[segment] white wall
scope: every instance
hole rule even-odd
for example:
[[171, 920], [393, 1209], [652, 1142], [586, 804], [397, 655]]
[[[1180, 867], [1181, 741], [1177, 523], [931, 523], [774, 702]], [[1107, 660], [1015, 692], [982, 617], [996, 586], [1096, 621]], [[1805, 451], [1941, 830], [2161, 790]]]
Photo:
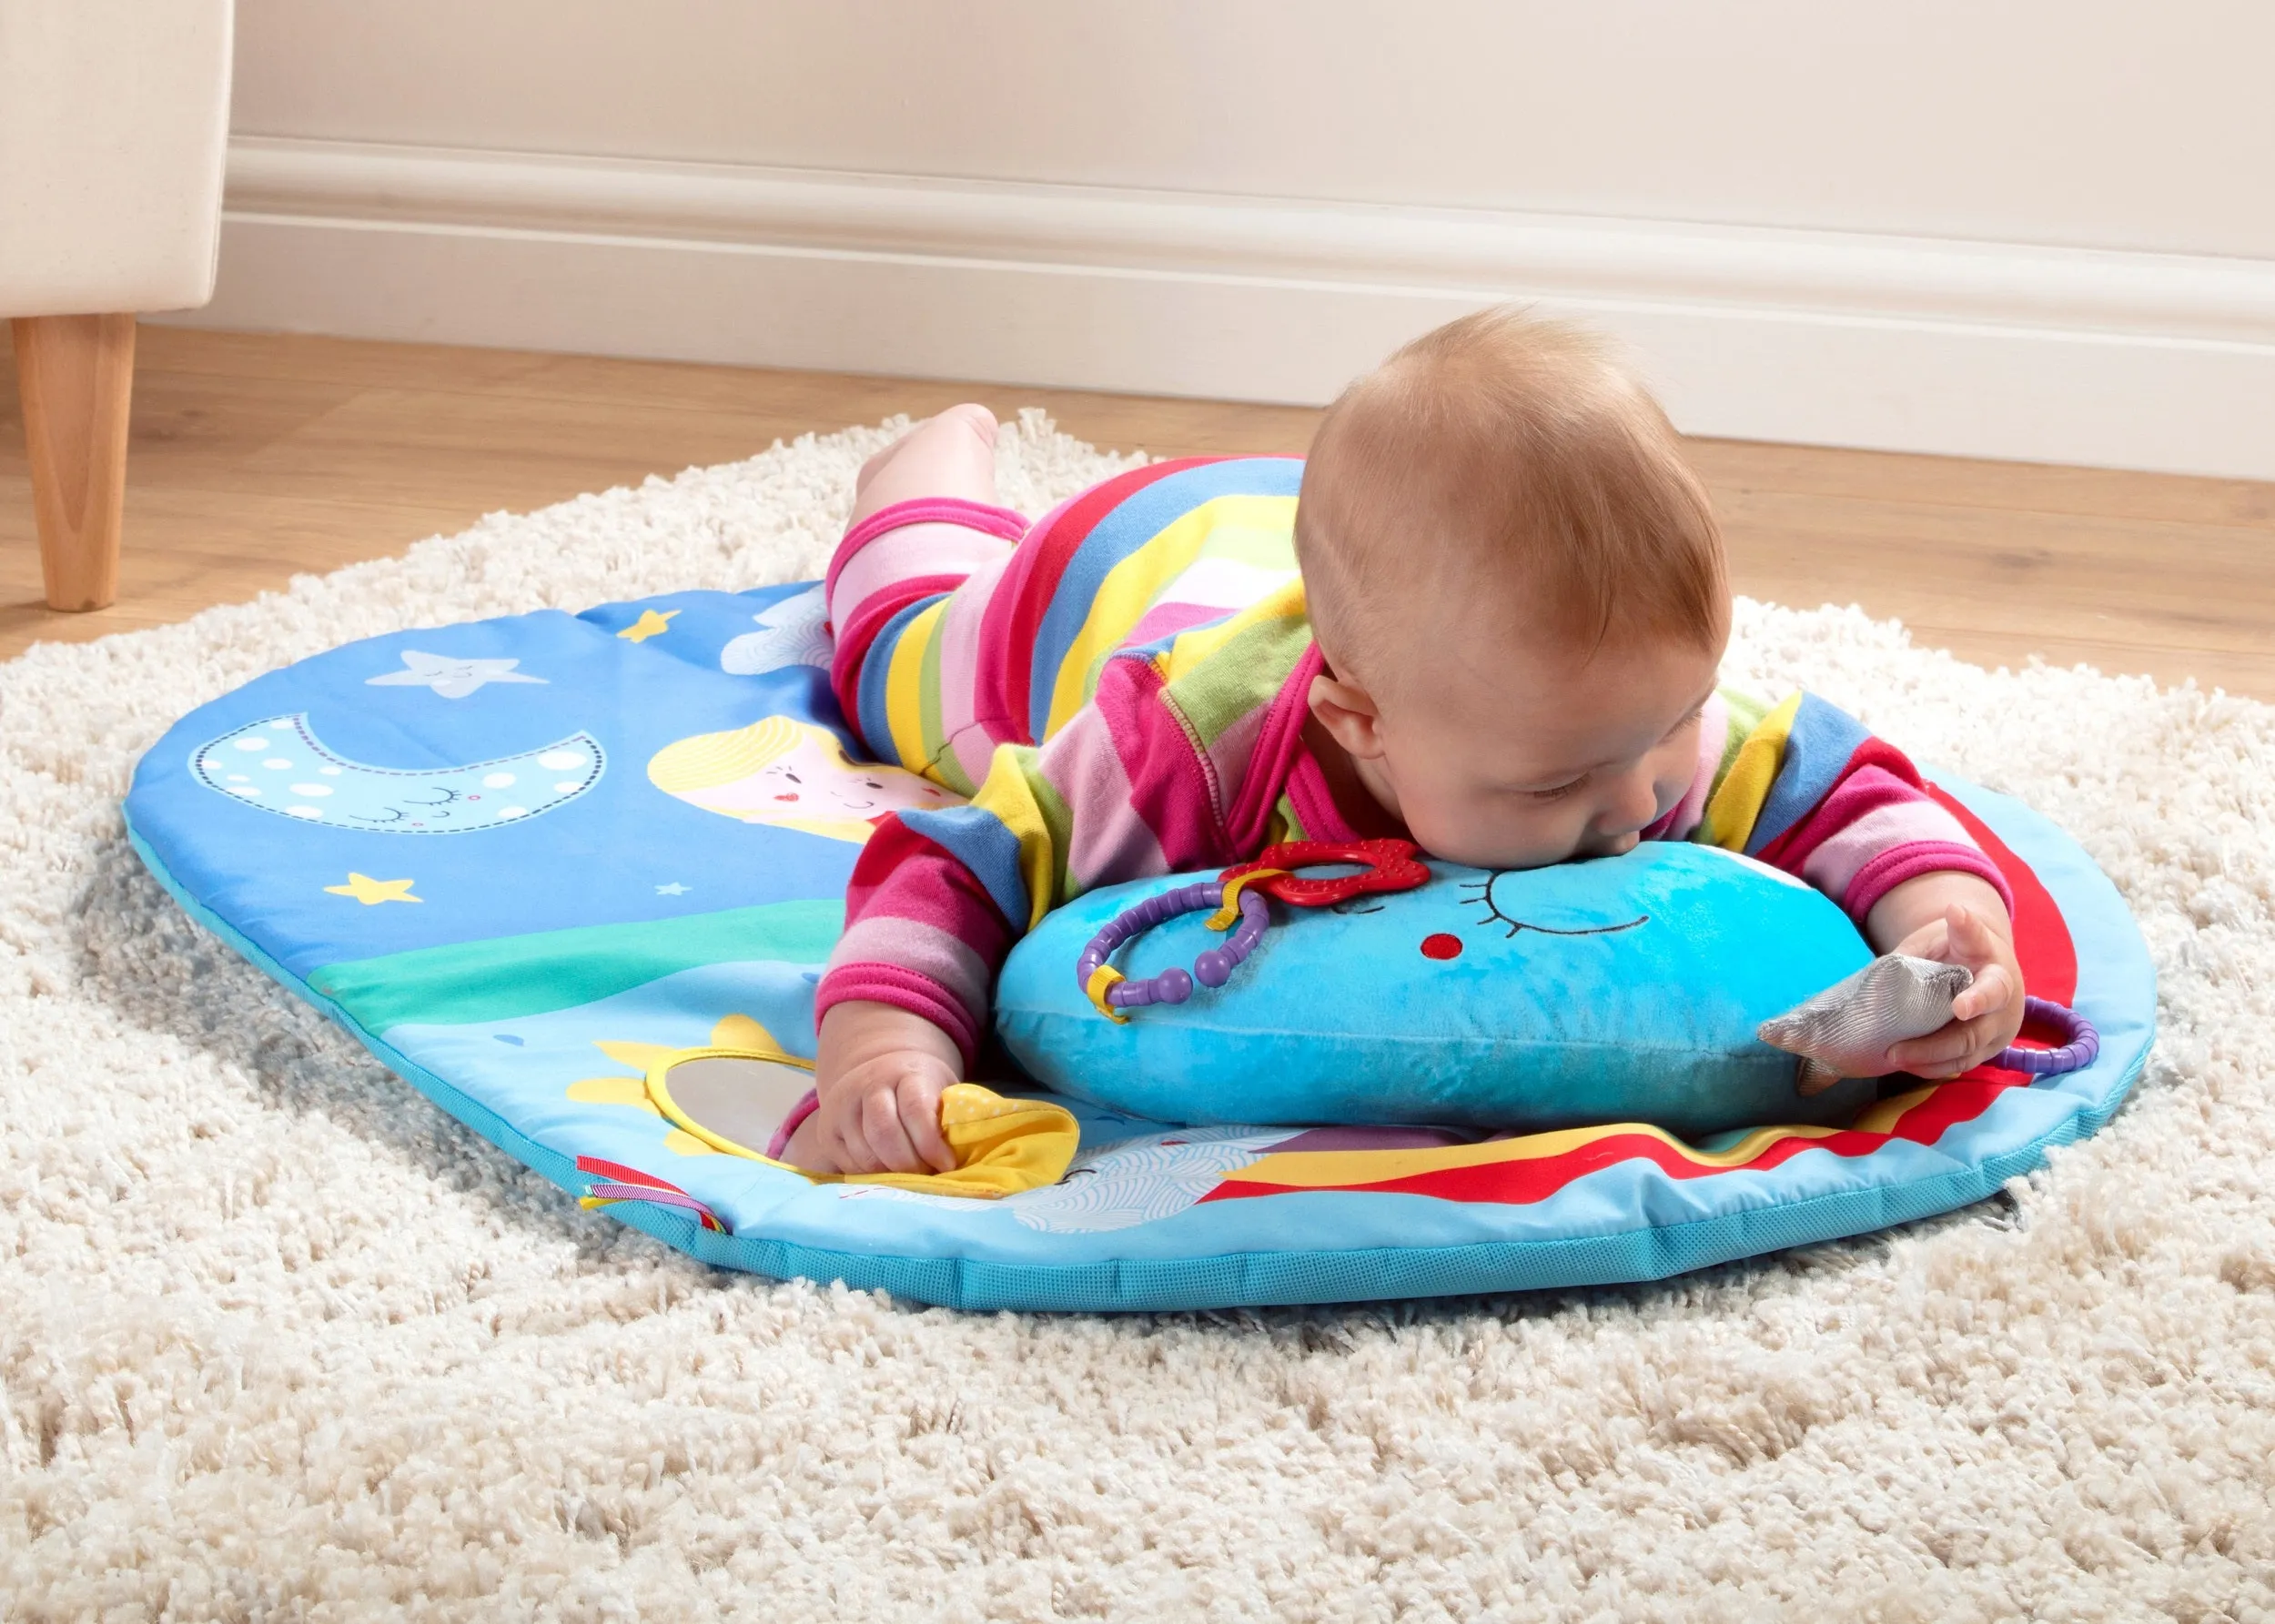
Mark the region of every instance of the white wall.
[[1756, 0], [1711, 5], [1580, 0], [1168, 0], [1107, 5], [1050, 0], [243, 0], [237, 126], [247, 133], [577, 154], [1970, 237], [2015, 242], [2275, 257], [2275, 8], [2246, 1], [1918, 0], [1876, 5]]
[[2275, 9], [2238, 0], [1916, 0], [1903, 5], [1358, 0], [841, 0], [829, 5], [776, 0], [240, 0], [236, 161], [217, 321], [1275, 398], [1319, 399], [1403, 334], [1490, 297], [1532, 296], [1594, 314], [1642, 347], [1684, 425], [1708, 432], [2275, 475]]

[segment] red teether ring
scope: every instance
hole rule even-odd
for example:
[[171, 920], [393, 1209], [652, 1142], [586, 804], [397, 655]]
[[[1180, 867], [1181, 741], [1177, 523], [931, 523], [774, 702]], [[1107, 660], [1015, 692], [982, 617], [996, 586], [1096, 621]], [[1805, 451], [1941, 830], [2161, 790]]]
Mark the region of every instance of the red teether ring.
[[1403, 839], [1380, 838], [1352, 842], [1282, 842], [1265, 850], [1256, 860], [1226, 869], [1219, 877], [1220, 883], [1259, 870], [1291, 870], [1307, 865], [1346, 863], [1363, 865], [1360, 873], [1330, 877], [1306, 877], [1291, 873], [1267, 874], [1249, 888], [1301, 908], [1329, 906], [1365, 893], [1408, 891], [1421, 886], [1430, 880], [1430, 871], [1417, 860], [1418, 846]]

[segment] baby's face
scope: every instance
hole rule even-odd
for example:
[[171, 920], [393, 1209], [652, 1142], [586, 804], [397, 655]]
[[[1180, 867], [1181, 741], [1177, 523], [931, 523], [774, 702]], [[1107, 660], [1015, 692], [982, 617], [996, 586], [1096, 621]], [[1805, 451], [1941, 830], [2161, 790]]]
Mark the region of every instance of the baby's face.
[[1642, 832], [1679, 805], [1697, 772], [1702, 709], [1714, 691], [1722, 651], [1719, 637], [1713, 648], [1658, 640], [1607, 643], [1592, 656], [1540, 646], [1506, 645], [1485, 657], [1430, 655], [1431, 681], [1408, 682], [1400, 705], [1382, 704], [1378, 731], [1383, 753], [1375, 764], [1411, 835], [1433, 856], [1481, 868], [1527, 868], [1580, 857], [1617, 855], [1634, 847]]

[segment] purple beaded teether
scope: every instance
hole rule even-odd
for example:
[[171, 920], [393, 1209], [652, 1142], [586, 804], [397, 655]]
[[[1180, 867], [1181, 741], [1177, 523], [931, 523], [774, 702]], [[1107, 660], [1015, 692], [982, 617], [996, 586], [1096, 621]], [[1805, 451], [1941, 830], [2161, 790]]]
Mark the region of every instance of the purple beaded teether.
[[1151, 897], [1117, 915], [1090, 941], [1077, 963], [1077, 978], [1087, 997], [1112, 1020], [1126, 1022], [1122, 1010], [1157, 1004], [1181, 1004], [1191, 995], [1195, 982], [1210, 988], [1220, 987], [1254, 950], [1270, 923], [1268, 903], [1262, 893], [1246, 886], [1238, 889], [1239, 923], [1222, 945], [1198, 953], [1191, 972], [1174, 966], [1152, 977], [1135, 981], [1125, 978], [1107, 962], [1117, 948], [1153, 927], [1188, 912], [1220, 910], [1228, 886], [1220, 881], [1194, 883]]
[[[1427, 883], [1431, 873], [1417, 858], [1418, 847], [1403, 839], [1378, 838], [1354, 842], [1296, 842], [1273, 844], [1253, 860], [1227, 868], [1213, 881], [1193, 883], [1149, 898], [1122, 912], [1094, 937], [1077, 962], [1077, 984], [1098, 1012], [1118, 1024], [1127, 1024], [1127, 1009], [1156, 1004], [1180, 1004], [1191, 996], [1195, 981], [1212, 989], [1221, 987], [1258, 945], [1271, 923], [1267, 895], [1300, 908], [1329, 907], [1362, 893], [1410, 890]], [[1115, 950], [1168, 918], [1211, 908], [1210, 929], [1232, 931], [1225, 943], [1198, 954], [1191, 973], [1175, 967], [1143, 981], [1131, 982], [1109, 963]], [[1294, 872], [1305, 864], [1351, 864], [1360, 873], [1308, 878]]]

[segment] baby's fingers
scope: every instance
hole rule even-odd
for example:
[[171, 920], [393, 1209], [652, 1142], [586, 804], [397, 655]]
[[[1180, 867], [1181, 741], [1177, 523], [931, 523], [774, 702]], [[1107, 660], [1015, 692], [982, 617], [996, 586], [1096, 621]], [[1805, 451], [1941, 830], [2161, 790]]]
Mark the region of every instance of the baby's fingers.
[[1954, 903], [1946, 910], [1945, 918], [1948, 946], [1944, 957], [1949, 962], [1960, 963], [1978, 972], [2001, 961], [2010, 951], [2005, 939], [1980, 913], [1964, 904]]
[[864, 1174], [882, 1170], [864, 1136], [857, 1106], [850, 1121], [834, 1121], [828, 1113], [821, 1113], [821, 1143], [827, 1159], [821, 1165], [832, 1171], [847, 1174]]
[[948, 1146], [940, 1128], [938, 1091], [916, 1076], [904, 1076], [897, 1091], [900, 1121], [911, 1145], [930, 1170], [941, 1173], [952, 1172], [957, 1165], [956, 1154]]
[[1977, 972], [1974, 981], [1954, 999], [1951, 1012], [1956, 1020], [1967, 1021], [2004, 1011], [2013, 999], [2016, 990], [2012, 979], [2003, 965], [1992, 963]]
[[865, 1096], [861, 1105], [859, 1133], [866, 1149], [875, 1159], [875, 1170], [900, 1173], [919, 1173], [926, 1170], [925, 1161], [913, 1142], [898, 1102], [899, 1089], [878, 1088]]
[[1899, 1069], [1925, 1078], [1940, 1079], [1957, 1074], [1996, 1053], [2001, 1043], [1996, 1014], [1953, 1021], [1934, 1033], [1893, 1045], [1887, 1053], [1887, 1060]]

